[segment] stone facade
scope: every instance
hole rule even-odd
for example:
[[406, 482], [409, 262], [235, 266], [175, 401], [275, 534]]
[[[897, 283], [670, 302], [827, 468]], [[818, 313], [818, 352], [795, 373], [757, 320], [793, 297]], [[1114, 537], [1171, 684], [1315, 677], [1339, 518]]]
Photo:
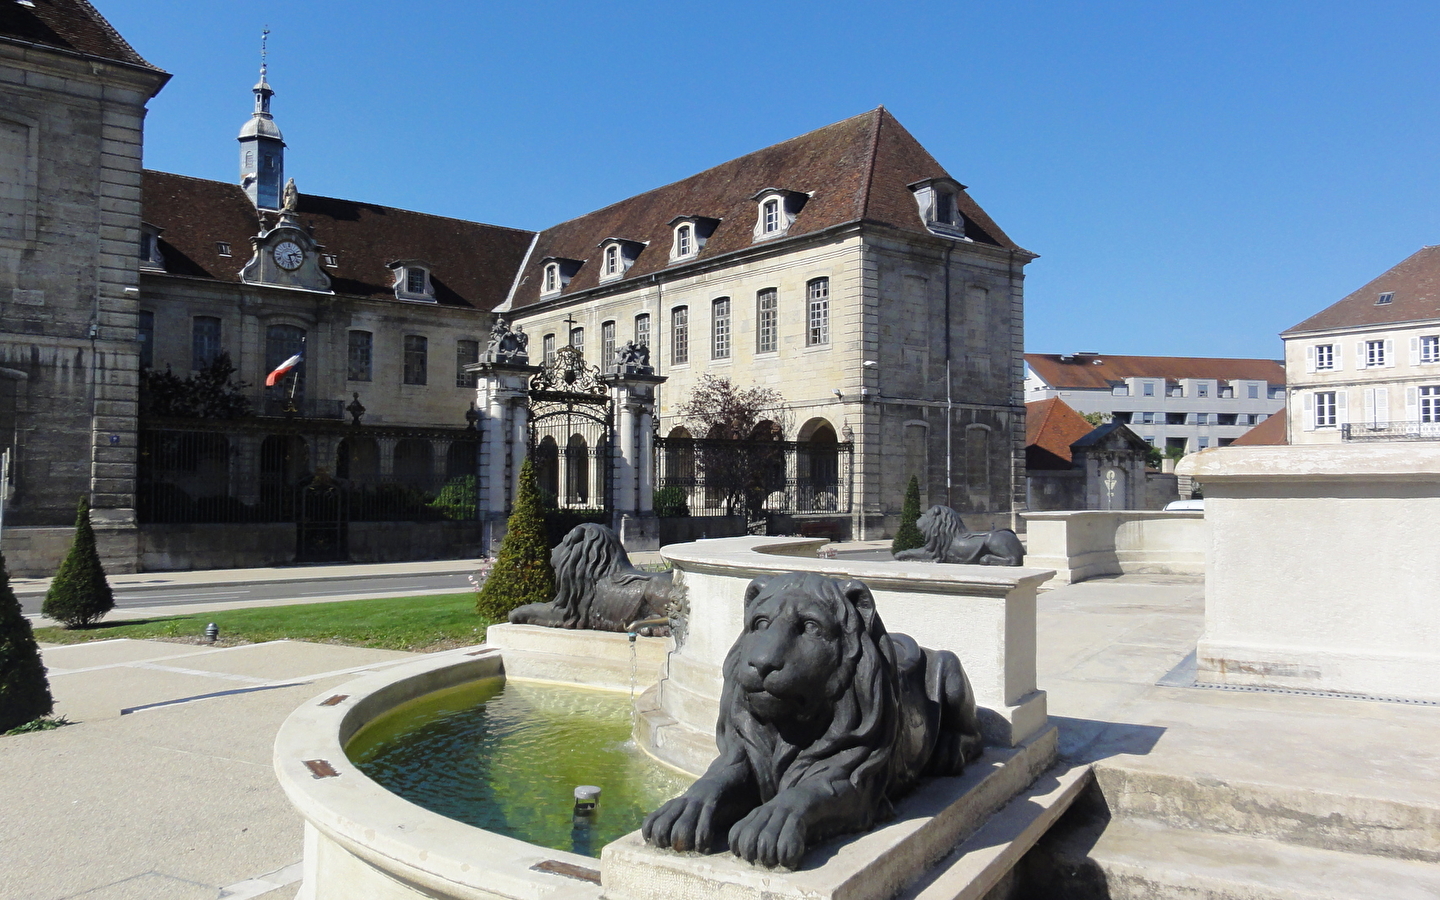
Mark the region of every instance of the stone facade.
[[[6, 527], [72, 525], [77, 497], [89, 495], [99, 526], [131, 531], [117, 546], [133, 543], [137, 368], [137, 268], [134, 250], [140, 239], [141, 163], [145, 106], [169, 77], [134, 55], [92, 10], [87, 13], [106, 29], [101, 46], [49, 46], [0, 34], [0, 446], [14, 448], [13, 491], [5, 514]], [[113, 548], [108, 535], [102, 535], [102, 552]], [[16, 545], [43, 545], [18, 536]], [[132, 553], [118, 568], [134, 567]]]

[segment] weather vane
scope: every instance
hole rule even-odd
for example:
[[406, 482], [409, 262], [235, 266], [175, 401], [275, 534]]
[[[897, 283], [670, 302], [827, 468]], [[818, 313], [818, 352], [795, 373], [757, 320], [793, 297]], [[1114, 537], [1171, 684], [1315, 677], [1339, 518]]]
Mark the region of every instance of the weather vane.
[[266, 24], [262, 32], [262, 59], [261, 72], [262, 76], [266, 74], [267, 68], [267, 59], [268, 51], [267, 46], [270, 30]]

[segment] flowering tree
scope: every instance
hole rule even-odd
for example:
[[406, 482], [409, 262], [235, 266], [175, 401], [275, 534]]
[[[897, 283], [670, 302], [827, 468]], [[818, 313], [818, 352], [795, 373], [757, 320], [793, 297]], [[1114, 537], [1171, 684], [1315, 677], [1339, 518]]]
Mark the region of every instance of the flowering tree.
[[760, 517], [768, 494], [784, 488], [785, 476], [784, 450], [781, 440], [788, 415], [783, 396], [775, 390], [756, 386], [741, 389], [725, 377], [706, 374], [676, 411], [706, 439], [696, 442], [695, 462], [707, 490], [717, 495], [729, 514], [742, 512], [752, 519]]

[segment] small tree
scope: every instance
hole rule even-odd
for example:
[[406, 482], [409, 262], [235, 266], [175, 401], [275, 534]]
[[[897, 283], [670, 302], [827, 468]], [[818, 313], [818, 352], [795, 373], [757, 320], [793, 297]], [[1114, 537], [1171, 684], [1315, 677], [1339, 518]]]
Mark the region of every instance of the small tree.
[[167, 417], [211, 419], [234, 419], [250, 415], [251, 403], [244, 390], [250, 385], [243, 381], [230, 381], [236, 370], [228, 353], [221, 353], [194, 375], [182, 379], [173, 373], [168, 365], [164, 371], [148, 368], [140, 372], [139, 398], [140, 414]]
[[53, 712], [53, 702], [46, 675], [29, 621], [24, 617], [19, 602], [10, 586], [8, 572], [0, 554], [0, 734]]
[[478, 614], [496, 621], [505, 621], [510, 611], [522, 605], [552, 600], [555, 594], [554, 574], [549, 558], [544, 515], [532, 460], [527, 457], [521, 467], [518, 490], [514, 509], [507, 523], [507, 530], [494, 566], [477, 596], [476, 609]]
[[738, 388], [726, 377], [706, 374], [692, 391], [689, 398], [677, 408], [678, 414], [694, 424], [706, 440], [697, 443], [695, 461], [707, 489], [719, 497], [729, 513], [743, 512], [752, 519], [758, 517], [769, 494], [784, 487], [785, 457], [780, 441], [787, 413], [782, 395], [772, 389], [760, 387]]
[[95, 623], [114, 607], [113, 593], [101, 565], [94, 534], [89, 517], [89, 504], [82, 494], [77, 505], [76, 534], [74, 543], [55, 576], [42, 607], [43, 614], [62, 623], [68, 628], [85, 627]]
[[924, 546], [925, 540], [916, 523], [920, 515], [920, 495], [917, 476], [912, 476], [907, 486], [898, 529], [892, 543], [892, 554], [897, 554], [904, 550], [920, 548]]

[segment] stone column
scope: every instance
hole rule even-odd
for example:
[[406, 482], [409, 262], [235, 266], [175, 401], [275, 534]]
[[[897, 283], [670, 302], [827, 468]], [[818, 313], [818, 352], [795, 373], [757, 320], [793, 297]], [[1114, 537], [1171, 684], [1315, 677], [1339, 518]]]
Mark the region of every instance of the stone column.
[[659, 539], [654, 513], [651, 470], [653, 454], [651, 421], [655, 411], [655, 387], [665, 381], [666, 377], [653, 375], [649, 367], [629, 366], [618, 373], [601, 377], [610, 387], [618, 409], [617, 448], [613, 461], [616, 489], [614, 517], [622, 541], [628, 550], [658, 549]]
[[[481, 436], [477, 472], [477, 495], [478, 517], [483, 522], [482, 545], [489, 556], [497, 553], [504, 531], [509, 499], [514, 496], [515, 486], [526, 440], [524, 411], [530, 377], [539, 369], [522, 363], [501, 363], [485, 361], [466, 366], [466, 371], [477, 376], [476, 409], [479, 415], [477, 425]], [[513, 456], [513, 472], [510, 464]]]

